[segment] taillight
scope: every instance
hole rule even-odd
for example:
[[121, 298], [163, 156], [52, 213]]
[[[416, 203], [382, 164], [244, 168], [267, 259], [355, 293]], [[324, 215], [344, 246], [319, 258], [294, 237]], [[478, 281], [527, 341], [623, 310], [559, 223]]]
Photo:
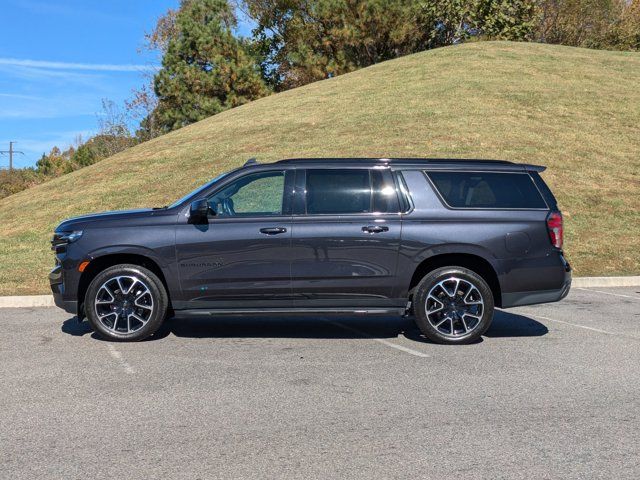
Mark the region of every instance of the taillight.
[[551, 242], [554, 247], [561, 249], [563, 244], [563, 218], [561, 212], [555, 211], [549, 214], [547, 218], [547, 224], [548, 230], [550, 237]]

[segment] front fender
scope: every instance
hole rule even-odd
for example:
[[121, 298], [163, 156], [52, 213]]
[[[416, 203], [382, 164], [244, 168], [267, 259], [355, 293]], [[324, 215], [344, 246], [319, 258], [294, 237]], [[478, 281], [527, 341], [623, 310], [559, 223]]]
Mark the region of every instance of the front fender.
[[169, 265], [169, 260], [159, 255], [156, 251], [146, 247], [138, 245], [125, 244], [123, 245], [113, 245], [102, 247], [92, 250], [87, 253], [87, 259], [91, 261], [110, 255], [127, 254], [143, 256], [152, 260], [162, 269], [165, 270]]

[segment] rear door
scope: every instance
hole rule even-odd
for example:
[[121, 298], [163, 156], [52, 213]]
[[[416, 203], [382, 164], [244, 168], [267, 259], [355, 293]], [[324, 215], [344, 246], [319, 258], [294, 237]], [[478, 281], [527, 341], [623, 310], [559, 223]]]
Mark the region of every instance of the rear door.
[[305, 170], [298, 170], [296, 185], [297, 198], [292, 219], [291, 271], [295, 305], [302, 307], [380, 307], [401, 305], [403, 300], [394, 298], [397, 292], [396, 269], [400, 241], [401, 225], [397, 194], [390, 169], [384, 168], [310, 168]]

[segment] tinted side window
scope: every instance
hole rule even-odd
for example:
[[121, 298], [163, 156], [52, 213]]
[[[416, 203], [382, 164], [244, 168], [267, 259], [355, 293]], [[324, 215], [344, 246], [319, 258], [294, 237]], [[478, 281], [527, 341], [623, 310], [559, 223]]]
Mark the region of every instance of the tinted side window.
[[530, 176], [525, 173], [461, 172], [428, 172], [427, 174], [440, 194], [448, 205], [455, 208], [500, 208], [517, 209], [548, 208]]
[[384, 173], [379, 170], [353, 169], [311, 169], [306, 172], [306, 198], [308, 214], [345, 214], [398, 212], [398, 202], [396, 190], [389, 172]]
[[245, 176], [226, 186], [209, 198], [209, 204], [219, 217], [259, 216], [281, 215], [283, 209], [284, 171], [270, 171]]
[[370, 212], [371, 204], [371, 188], [368, 170], [307, 170], [306, 184], [307, 214], [332, 214], [365, 213]]

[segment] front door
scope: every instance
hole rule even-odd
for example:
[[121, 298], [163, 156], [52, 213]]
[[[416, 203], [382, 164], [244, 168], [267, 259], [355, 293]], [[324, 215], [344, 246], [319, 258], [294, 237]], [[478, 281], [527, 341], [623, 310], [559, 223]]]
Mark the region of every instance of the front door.
[[228, 181], [208, 197], [210, 209], [214, 213], [204, 225], [188, 223], [187, 219], [179, 222], [176, 237], [177, 258], [183, 297], [180, 308], [221, 308], [290, 307], [293, 305], [290, 275], [291, 221], [289, 202], [290, 196], [284, 194], [285, 190], [292, 189], [294, 170], [271, 170], [253, 173]]
[[343, 169], [320, 168], [299, 171], [296, 191], [303, 192], [304, 200], [296, 203], [292, 224], [292, 280], [296, 306], [337, 308], [342, 307], [376, 307], [396, 306], [403, 301], [393, 298], [397, 289], [396, 270], [401, 234], [401, 222], [397, 194], [391, 173], [388, 169]]

